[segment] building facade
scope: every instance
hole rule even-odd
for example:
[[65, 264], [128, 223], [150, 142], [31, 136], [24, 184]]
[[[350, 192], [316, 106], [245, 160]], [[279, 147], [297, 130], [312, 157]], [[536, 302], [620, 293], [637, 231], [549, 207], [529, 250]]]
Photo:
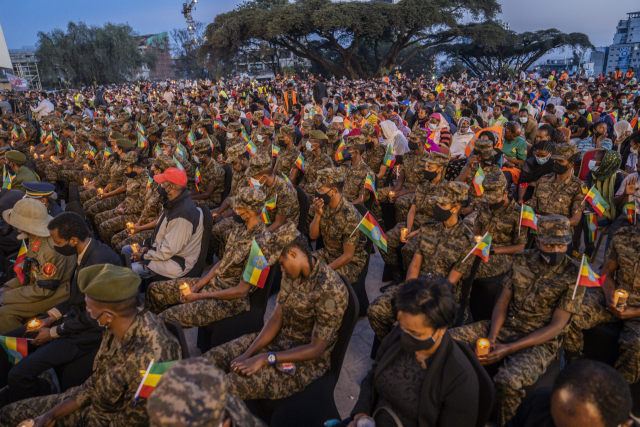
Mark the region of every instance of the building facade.
[[629, 67], [640, 68], [640, 12], [627, 13], [627, 20], [620, 20], [616, 28], [613, 43], [609, 48], [606, 64], [604, 71], [605, 74], [612, 72], [618, 67], [624, 73]]
[[27, 80], [30, 89], [41, 91], [42, 87], [38, 70], [37, 61], [35, 53], [36, 49], [33, 47], [24, 46], [19, 49], [9, 49], [9, 53], [11, 60], [14, 75], [23, 79]]
[[155, 53], [158, 59], [155, 70], [151, 70], [145, 65], [139, 72], [138, 77], [146, 80], [153, 81], [171, 79], [175, 76], [172, 59], [170, 52], [169, 38], [167, 31], [162, 33], [138, 36], [138, 48], [142, 54], [150, 51]]

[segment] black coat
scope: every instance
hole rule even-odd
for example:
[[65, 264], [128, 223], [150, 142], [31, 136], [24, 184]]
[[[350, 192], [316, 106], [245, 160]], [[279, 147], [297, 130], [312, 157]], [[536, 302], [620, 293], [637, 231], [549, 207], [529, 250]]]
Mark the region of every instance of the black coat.
[[[478, 412], [479, 392], [479, 383], [474, 369], [461, 346], [467, 345], [456, 341], [447, 333], [443, 338], [439, 347], [431, 358], [419, 397], [418, 422], [418, 427], [475, 427]], [[362, 380], [359, 398], [350, 415], [361, 413], [371, 415], [375, 409], [378, 396], [374, 386], [376, 377], [397, 359], [404, 351], [401, 344], [402, 329], [397, 325], [388, 336], [382, 341], [375, 361], [367, 376]], [[402, 389], [397, 392], [402, 393]]]
[[22, 199], [25, 195], [25, 192], [18, 190], [8, 189], [4, 188], [0, 190], [0, 214], [7, 209], [12, 209], [18, 201]]
[[313, 86], [312, 91], [313, 89], [313, 96], [316, 101], [321, 101], [323, 97], [327, 97], [327, 92], [325, 84], [318, 80]]
[[69, 299], [60, 303], [55, 307], [59, 312], [65, 316], [57, 325], [56, 331], [60, 337], [76, 345], [96, 345], [100, 343], [102, 339], [102, 329], [94, 326], [90, 322], [86, 311], [85, 294], [79, 290], [77, 281], [80, 270], [89, 266], [101, 264], [110, 264], [122, 266], [122, 260], [112, 249], [93, 238], [89, 244], [82, 258], [80, 265], [75, 267], [72, 277]]

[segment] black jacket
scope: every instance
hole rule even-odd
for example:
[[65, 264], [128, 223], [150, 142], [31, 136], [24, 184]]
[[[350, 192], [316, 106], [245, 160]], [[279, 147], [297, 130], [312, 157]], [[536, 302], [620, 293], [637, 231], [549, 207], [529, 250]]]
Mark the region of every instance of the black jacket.
[[0, 190], [0, 214], [7, 209], [12, 209], [18, 201], [22, 199], [25, 195], [25, 192], [18, 190], [8, 189], [4, 188]]
[[313, 96], [316, 101], [321, 101], [323, 97], [327, 97], [327, 92], [325, 84], [318, 80], [313, 86]]
[[82, 258], [80, 265], [76, 267], [73, 273], [73, 278], [71, 283], [69, 299], [60, 303], [55, 307], [61, 314], [65, 315], [57, 325], [56, 330], [57, 334], [68, 341], [77, 345], [96, 345], [100, 343], [102, 339], [102, 329], [95, 327], [90, 323], [86, 310], [85, 295], [79, 289], [77, 283], [78, 275], [81, 269], [89, 266], [101, 264], [110, 264], [122, 266], [122, 260], [112, 249], [96, 240], [91, 240]]
[[[418, 427], [475, 427], [478, 412], [479, 392], [479, 383], [474, 369], [465, 353], [460, 347], [467, 344], [457, 342], [447, 333], [443, 338], [439, 347], [431, 359], [419, 397], [418, 422]], [[379, 374], [396, 360], [402, 354], [401, 335], [403, 330], [397, 325], [392, 331], [382, 342], [378, 351], [376, 359], [371, 369], [361, 384], [359, 399], [350, 415], [361, 413], [371, 415], [375, 409], [378, 396], [374, 386], [375, 380]], [[397, 391], [402, 394], [402, 389]]]

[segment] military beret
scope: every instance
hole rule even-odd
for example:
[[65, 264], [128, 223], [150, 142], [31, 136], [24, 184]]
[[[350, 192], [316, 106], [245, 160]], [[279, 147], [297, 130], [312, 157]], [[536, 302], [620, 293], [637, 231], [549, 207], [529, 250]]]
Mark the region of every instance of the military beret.
[[559, 144], [555, 146], [555, 150], [556, 150], [554, 154], [552, 154], [551, 159], [555, 160], [562, 159], [568, 160], [577, 153], [577, 145], [572, 143], [562, 143], [564, 144]]
[[6, 159], [7, 159], [16, 164], [20, 165], [25, 163], [26, 162], [26, 158], [24, 154], [19, 151], [15, 150], [11, 150], [6, 153]]
[[312, 139], [321, 140], [325, 140], [326, 138], [326, 136], [322, 131], [318, 130], [314, 130], [309, 133], [309, 138]]
[[286, 247], [294, 241], [297, 237], [301, 235], [297, 229], [297, 225], [293, 222], [288, 222], [270, 235], [267, 241], [266, 246], [263, 251], [266, 257], [269, 266], [276, 264], [284, 249]]
[[450, 158], [448, 155], [438, 152], [434, 151], [428, 153], [428, 155], [426, 159], [426, 163], [431, 164], [439, 165], [440, 166], [445, 166], [449, 164]]
[[94, 128], [91, 129], [90, 135], [101, 139], [105, 139], [106, 134], [104, 130], [100, 129]]
[[493, 171], [495, 172], [490, 172], [485, 175], [484, 179], [481, 183], [484, 189], [483, 197], [483, 201], [490, 203], [494, 203], [501, 199], [506, 189], [507, 182], [505, 177], [502, 171]]
[[286, 116], [282, 113], [277, 113], [272, 116], [273, 121], [282, 121], [286, 120]]
[[89, 132], [83, 129], [79, 129], [76, 133], [76, 137], [77, 136], [83, 140], [88, 140], [89, 136]]
[[240, 156], [244, 153], [247, 152], [244, 144], [238, 144], [231, 146], [227, 151], [227, 162], [230, 163], [234, 161]]
[[243, 187], [238, 190], [238, 194], [234, 197], [230, 197], [228, 203], [231, 208], [243, 208], [255, 211], [261, 211], [266, 203], [266, 196], [262, 191], [255, 188], [247, 187]]
[[259, 134], [263, 135], [272, 136], [274, 133], [274, 127], [269, 125], [264, 125], [258, 130]]
[[493, 148], [493, 141], [489, 140], [480, 139], [475, 142], [474, 150], [478, 153], [486, 155], [496, 155], [497, 153]]
[[337, 167], [332, 167], [319, 170], [316, 174], [317, 178], [316, 183], [316, 190], [324, 186], [329, 187], [336, 184], [344, 182], [344, 175], [343, 168]]
[[272, 171], [272, 156], [270, 151], [259, 151], [256, 155], [251, 158], [249, 164], [249, 175], [254, 176], [258, 174]]
[[[200, 357], [182, 360], [175, 363], [170, 368], [161, 378], [147, 402], [147, 410], [150, 425], [157, 427], [204, 427], [220, 420], [226, 410], [227, 399], [235, 397], [229, 396], [226, 376], [225, 373], [208, 360]], [[237, 425], [249, 426], [251, 421], [244, 423], [240, 420], [235, 419], [236, 415], [234, 413], [234, 422], [241, 422]]]
[[572, 243], [572, 235], [570, 223], [567, 217], [559, 215], [550, 215], [546, 216], [542, 216], [538, 217], [537, 230], [537, 236], [539, 241], [544, 244], [559, 244], [563, 245]]
[[255, 119], [260, 119], [264, 118], [264, 110], [258, 110], [252, 113], [252, 120]]
[[366, 122], [364, 126], [360, 129], [361, 134], [365, 136], [366, 137], [372, 136], [377, 134], [375, 127], [369, 122]]
[[126, 267], [121, 267], [110, 264], [98, 264], [82, 268], [78, 275], [78, 286], [81, 291], [90, 298], [95, 301], [109, 303], [124, 301], [137, 296], [139, 286], [141, 282], [140, 276], [131, 269]]
[[134, 151], [130, 151], [120, 156], [120, 163], [126, 167], [134, 163], [138, 162], [138, 154]]
[[469, 187], [466, 183], [454, 181], [446, 181], [441, 184], [440, 189], [436, 193], [431, 200], [441, 204], [448, 204], [461, 202], [468, 199], [468, 191]]
[[414, 131], [409, 135], [409, 138], [413, 138], [411, 137], [418, 138], [425, 138], [428, 136], [428, 132], [424, 129], [418, 129]]
[[167, 169], [176, 166], [175, 163], [172, 158], [169, 157], [163, 154], [158, 154], [155, 159], [151, 159], [151, 160], [155, 167], [159, 169], [163, 172]]
[[287, 124], [289, 125], [284, 125], [279, 129], [279, 133], [282, 135], [291, 135], [295, 134], [295, 126], [292, 124]]
[[356, 136], [352, 136], [348, 137], [346, 142], [345, 143], [345, 147], [349, 147], [363, 145], [365, 144], [365, 140], [364, 136], [360, 135], [354, 135]]
[[176, 146], [177, 144], [177, 140], [173, 138], [167, 137], [163, 137], [161, 141], [161, 144], [164, 145]]
[[238, 122], [234, 122], [227, 125], [227, 130], [231, 132], [237, 132], [242, 130], [243, 126], [241, 123]]
[[147, 128], [146, 131], [146, 132], [148, 135], [157, 133], [160, 129], [159, 128], [156, 124], [153, 124]]
[[116, 131], [112, 131], [109, 135], [109, 138], [114, 140], [126, 138], [125, 137], [122, 133]]
[[121, 139], [116, 139], [116, 144], [118, 147], [125, 148], [133, 148], [135, 147], [133, 143], [129, 139], [123, 138], [119, 138]]
[[197, 152], [204, 152], [208, 150], [212, 149], [210, 141], [207, 139], [201, 139], [197, 141], [193, 145], [192, 149]]

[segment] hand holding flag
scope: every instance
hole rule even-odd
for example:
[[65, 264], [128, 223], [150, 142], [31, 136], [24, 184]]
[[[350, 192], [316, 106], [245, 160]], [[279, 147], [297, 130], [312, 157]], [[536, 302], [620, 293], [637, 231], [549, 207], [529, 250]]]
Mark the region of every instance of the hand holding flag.
[[581, 292], [584, 292], [584, 287], [597, 287], [602, 286], [605, 280], [606, 274], [601, 277], [593, 272], [586, 259], [586, 255], [583, 255], [582, 260], [572, 298], [574, 300], [579, 286], [583, 287]]
[[594, 185], [587, 193], [583, 201], [585, 200], [589, 201], [593, 208], [596, 213], [601, 217], [604, 213], [610, 206], [604, 199]]

